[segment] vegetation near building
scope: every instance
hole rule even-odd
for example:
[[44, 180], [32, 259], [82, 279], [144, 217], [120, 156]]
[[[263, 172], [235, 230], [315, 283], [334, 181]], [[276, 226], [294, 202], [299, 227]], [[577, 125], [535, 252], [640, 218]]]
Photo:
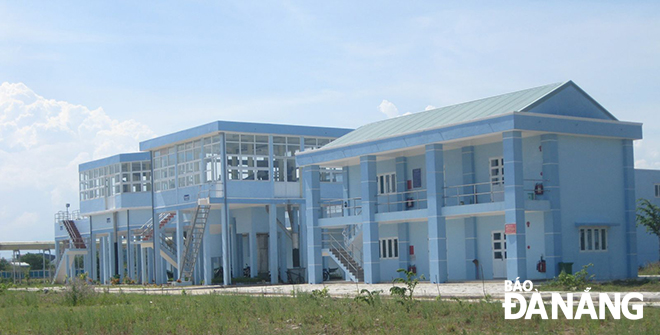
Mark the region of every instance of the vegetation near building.
[[637, 224], [646, 228], [647, 233], [656, 235], [660, 240], [660, 207], [653, 204], [647, 199], [638, 199], [637, 216]]

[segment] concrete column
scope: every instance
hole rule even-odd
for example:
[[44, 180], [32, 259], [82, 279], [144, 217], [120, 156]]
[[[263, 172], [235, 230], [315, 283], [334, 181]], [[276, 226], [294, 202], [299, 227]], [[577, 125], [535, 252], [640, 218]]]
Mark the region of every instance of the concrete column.
[[242, 272], [242, 267], [240, 267], [240, 259], [238, 249], [238, 240], [236, 230], [236, 221], [234, 218], [230, 218], [230, 254], [232, 255], [231, 259], [230, 277], [231, 280], [232, 274], [236, 277], [240, 276]]
[[[213, 267], [211, 253], [212, 236], [210, 233], [210, 222], [207, 222], [204, 233], [204, 237], [202, 243], [203, 259], [204, 271], [203, 275], [204, 281], [204, 285], [211, 285], [213, 277]], [[226, 265], [222, 263], [225, 275], [225, 276], [229, 276], [230, 270], [229, 266], [224, 266]], [[227, 224], [222, 223], [224, 227]], [[224, 228], [223, 230], [223, 238], [224, 236]], [[223, 250], [225, 249], [223, 246]], [[224, 254], [223, 259], [224, 261]]]
[[626, 248], [628, 275], [629, 278], [636, 278], [638, 274], [636, 223], [636, 209], [635, 186], [634, 157], [634, 153], [632, 140], [622, 140], [623, 156], [624, 192], [625, 212], [626, 238]]
[[300, 267], [307, 267], [307, 241], [306, 210], [306, 204], [301, 204], [297, 213], [299, 222], [299, 229], [300, 237], [299, 235], [300, 246], [299, 244], [300, 252]]
[[399, 258], [399, 268], [407, 269], [411, 265], [409, 249], [410, 244], [409, 229], [409, 222], [398, 223], [398, 236]]
[[110, 269], [109, 271], [110, 277], [112, 277], [117, 274], [118, 274], [118, 262], [116, 250], [117, 246], [117, 237], [116, 232], [111, 232], [109, 235], [108, 240], [109, 238], [109, 244], [108, 248], [109, 248]]
[[379, 232], [379, 227], [378, 223], [375, 219], [375, 215], [377, 210], [377, 181], [376, 156], [360, 156], [361, 182], [361, 194], [362, 214], [363, 236], [363, 246], [364, 278], [366, 283], [371, 284], [380, 282]]
[[155, 258], [153, 264], [156, 284], [163, 284], [167, 282], [162, 280], [165, 273], [165, 269], [162, 265], [160, 253], [161, 246], [160, 243], [160, 235], [161, 231], [158, 213], [154, 213], [153, 220], [153, 236], [152, 238], [153, 242], [154, 256]]
[[268, 215], [269, 213], [269, 270], [271, 274], [271, 283], [275, 284], [278, 283], [279, 264], [278, 249], [278, 235], [277, 214], [277, 206], [273, 204], [268, 205], [269, 210]]
[[303, 188], [305, 199], [305, 203], [306, 213], [305, 217], [306, 229], [304, 232], [306, 236], [308, 282], [311, 284], [317, 284], [323, 282], [322, 245], [322, 234], [321, 229], [318, 225], [318, 221], [320, 217], [320, 174], [318, 165], [312, 165], [303, 167]]
[[100, 237], [99, 240], [99, 255], [98, 259], [99, 263], [99, 282], [103, 284], [105, 283], [105, 266], [106, 262], [104, 258], [105, 256], [105, 248], [104, 237]]
[[523, 171], [522, 135], [520, 131], [503, 132], [503, 147], [505, 192], [505, 224], [510, 225], [515, 225], [515, 234], [507, 234], [506, 238], [507, 242], [507, 280], [515, 280], [518, 276], [522, 282], [527, 277], [526, 262], [525, 213], [524, 207], [525, 203]]
[[[483, 278], [483, 275], [480, 264], [485, 260], [478, 260], [477, 237], [476, 217], [469, 217], [464, 219], [465, 247], [466, 256], [465, 261], [465, 267], [466, 271], [465, 278], [468, 280], [475, 280]], [[476, 259], [480, 263], [475, 263]], [[476, 276], [478, 272], [480, 276]]]
[[229, 224], [231, 216], [230, 217], [229, 205], [225, 204], [221, 210], [222, 241], [222, 257], [223, 275], [223, 279], [224, 285], [231, 285], [231, 271], [230, 262], [232, 256], [230, 252], [229, 239]]
[[124, 253], [123, 236], [121, 235], [117, 235], [117, 272], [119, 274], [120, 278], [120, 282], [123, 282], [124, 276], [125, 276], [124, 267], [125, 266], [124, 261]]
[[[469, 217], [464, 219], [465, 247], [466, 254], [465, 265], [466, 273], [465, 278], [469, 280], [474, 279], [478, 279], [477, 274], [479, 271], [474, 261], [477, 259], [478, 252], [477, 247], [477, 238], [476, 217]], [[462, 157], [463, 185], [475, 184], [474, 151], [474, 146], [467, 146], [462, 148]], [[465, 204], [477, 204], [477, 198], [475, 194], [475, 188], [471, 186], [465, 186], [462, 193], [469, 195], [460, 200]]]
[[447, 259], [446, 236], [446, 221], [444, 216], [442, 216], [442, 209], [444, 205], [444, 161], [443, 148], [442, 144], [431, 144], [426, 146], [425, 158], [426, 162], [428, 208], [429, 268], [429, 278], [432, 283], [441, 283], [447, 281]]
[[249, 235], [249, 241], [250, 267], [250, 277], [255, 278], [258, 276], [258, 247], [257, 242], [256, 223], [252, 219], [251, 225], [251, 229]]
[[404, 202], [408, 196], [409, 197], [412, 198], [413, 194], [407, 193], [402, 193], [408, 191], [407, 186], [407, 161], [406, 157], [396, 157], [395, 160], [396, 186], [397, 197], [396, 201], [398, 202], [396, 208], [397, 211], [402, 211], [407, 209], [407, 208]]
[[98, 279], [97, 268], [97, 264], [98, 262], [96, 252], [97, 248], [96, 241], [96, 235], [90, 233], [90, 240], [89, 244], [90, 254], [90, 270], [89, 275], [91, 279], [96, 280]]
[[184, 224], [183, 220], [184, 220], [183, 212], [177, 209], [176, 214], [176, 229], [174, 237], [177, 249], [176, 252], [177, 270], [174, 279], [180, 279], [179, 277], [183, 264], [184, 240]]
[[343, 208], [343, 214], [345, 217], [350, 215], [351, 209], [351, 208], [355, 205], [350, 203], [348, 199], [350, 198], [349, 189], [349, 170], [348, 166], [344, 166], [342, 169], [342, 178], [343, 176], [342, 185], [343, 197], [345, 206]]
[[562, 247], [560, 198], [559, 175], [558, 146], [558, 138], [556, 134], [545, 134], [541, 136], [541, 145], [543, 158], [542, 173], [544, 189], [545, 191], [543, 197], [550, 202], [550, 211], [544, 213], [545, 254], [546, 264], [546, 278], [553, 278], [559, 274], [558, 262], [562, 262]]
[[133, 272], [134, 267], [133, 248], [132, 234], [130, 226], [130, 210], [127, 210], [126, 214], [127, 220], [126, 229], [127, 227], [126, 238], [126, 256], [127, 276], [132, 279], [135, 279]]

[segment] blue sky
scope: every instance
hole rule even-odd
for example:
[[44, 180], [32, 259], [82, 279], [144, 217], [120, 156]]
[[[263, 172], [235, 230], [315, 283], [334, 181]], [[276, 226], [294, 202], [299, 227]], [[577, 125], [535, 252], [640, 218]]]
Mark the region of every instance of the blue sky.
[[[567, 2], [351, 2], [139, 1], [88, 2], [16, 1], [0, 3], [0, 83], [5, 83], [0, 96], [0, 161], [0, 188], [11, 191], [1, 193], [0, 213], [6, 218], [0, 224], [0, 240], [52, 238], [52, 213], [67, 201], [77, 204], [75, 167], [78, 162], [126, 150], [137, 150], [137, 141], [219, 119], [245, 121], [352, 127], [400, 114], [572, 79], [621, 120], [644, 122], [645, 140], [636, 144], [636, 166], [660, 168], [659, 100], [660, 56], [660, 2], [620, 2], [599, 1]], [[18, 200], [21, 196], [34, 197], [41, 202], [37, 208]], [[44, 174], [49, 177], [35, 181], [28, 174]], [[34, 166], [24, 172], [19, 166]]]

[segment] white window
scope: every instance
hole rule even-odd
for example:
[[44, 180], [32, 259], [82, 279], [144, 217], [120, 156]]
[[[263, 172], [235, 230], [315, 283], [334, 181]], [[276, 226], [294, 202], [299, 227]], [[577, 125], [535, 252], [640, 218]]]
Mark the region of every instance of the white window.
[[380, 244], [379, 253], [381, 259], [393, 259], [399, 257], [398, 238], [385, 238], [379, 240]]
[[660, 184], [656, 184], [654, 185], [655, 187], [655, 196], [656, 198], [660, 198]]
[[276, 182], [298, 182], [300, 178], [300, 169], [298, 169], [295, 163], [295, 155], [301, 150], [301, 137], [273, 136], [273, 177]]
[[378, 194], [380, 195], [396, 193], [396, 173], [388, 173], [386, 174], [381, 174], [377, 176], [377, 184]]
[[343, 181], [343, 170], [344, 169], [340, 168], [320, 167], [320, 181], [323, 182], [342, 183]]
[[579, 241], [580, 251], [588, 252], [597, 251], [606, 251], [608, 246], [607, 233], [607, 228], [597, 227], [583, 227], [579, 229]]
[[491, 180], [491, 184], [494, 186], [503, 185], [504, 183], [504, 162], [502, 157], [497, 157], [495, 158], [490, 158], [490, 172], [489, 172]]
[[227, 133], [226, 138], [227, 164], [228, 172], [228, 179], [233, 180], [268, 181], [270, 172], [269, 159], [269, 138], [267, 135], [235, 134]]

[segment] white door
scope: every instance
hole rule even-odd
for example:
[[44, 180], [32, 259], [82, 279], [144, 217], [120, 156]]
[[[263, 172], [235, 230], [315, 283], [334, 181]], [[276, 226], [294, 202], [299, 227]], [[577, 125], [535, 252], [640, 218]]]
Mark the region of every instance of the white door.
[[506, 234], [502, 231], [492, 231], [492, 243], [493, 265], [493, 278], [506, 278], [506, 260], [507, 256], [506, 247]]
[[491, 202], [499, 202], [504, 201], [504, 163], [502, 157], [498, 157], [494, 158], [489, 158], [489, 171], [491, 186]]

